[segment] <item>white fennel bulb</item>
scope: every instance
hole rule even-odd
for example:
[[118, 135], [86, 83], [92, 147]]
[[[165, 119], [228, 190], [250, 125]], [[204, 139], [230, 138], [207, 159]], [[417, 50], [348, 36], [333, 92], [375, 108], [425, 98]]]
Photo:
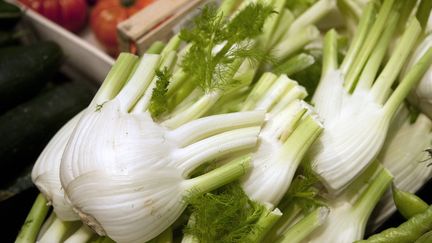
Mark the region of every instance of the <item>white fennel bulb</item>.
[[[285, 75], [277, 76], [271, 73], [264, 73], [241, 105], [243, 111], [254, 110], [266, 111], [266, 117], [265, 124], [260, 133], [258, 145], [252, 151], [251, 160], [252, 170], [240, 179], [240, 184], [248, 200], [252, 200], [255, 207], [263, 211], [258, 214], [259, 217], [245, 236], [237, 240], [251, 242], [261, 242], [267, 233], [282, 215], [281, 211], [276, 207], [289, 188], [295, 172], [305, 153], [321, 132], [323, 128], [321, 124], [312, 112], [307, 104], [301, 100], [307, 96], [306, 90], [295, 81], [291, 80]], [[188, 224], [192, 228], [196, 227], [196, 221], [205, 226], [202, 218], [197, 219], [195, 215], [203, 215], [198, 211], [194, 211]], [[202, 236], [186, 234], [182, 242], [198, 242]], [[228, 210], [234, 212], [234, 207], [241, 207], [237, 210], [244, 211], [246, 205], [232, 205], [228, 203], [221, 207], [226, 206]], [[253, 212], [241, 212], [248, 214], [252, 221], [257, 215], [257, 209]], [[240, 223], [239, 228], [226, 229], [233, 232], [241, 231], [244, 226]], [[213, 200], [221, 208], [217, 194]], [[213, 208], [212, 202], [206, 202], [205, 207]], [[203, 241], [213, 241], [208, 238]], [[245, 200], [240, 197], [240, 201]]]
[[339, 194], [361, 174], [375, 158], [383, 145], [390, 123], [396, 111], [411, 89], [416, 84], [432, 62], [432, 50], [428, 51], [403, 79], [393, 92], [392, 86], [416, 41], [421, 32], [421, 28], [417, 20], [412, 20], [401, 38], [399, 43], [381, 72], [377, 75], [381, 63], [384, 59], [389, 43], [395, 30], [399, 14], [392, 8], [393, 0], [385, 0], [375, 17], [373, 3], [367, 5], [360, 20], [358, 30], [340, 66], [337, 60], [337, 36], [335, 31], [328, 32], [325, 39], [323, 70], [322, 77], [312, 100], [319, 115], [323, 120], [325, 130], [313, 147], [310, 154], [312, 168], [330, 193], [334, 195]]
[[[31, 174], [33, 182], [52, 206], [57, 217], [63, 221], [69, 221], [78, 220], [79, 216], [72, 210], [72, 208], [65, 198], [63, 187], [61, 185], [59, 171], [60, 173], [60, 167], [61, 159], [67, 143], [83, 112], [81, 112], [74, 117], [63, 126], [50, 141], [46, 146], [36, 161]], [[137, 57], [130, 55], [123, 55], [122, 53], [119, 57], [104, 82], [104, 84], [95, 96], [102, 98], [108, 98], [112, 97], [112, 93], [116, 91], [122, 84], [127, 81], [127, 78], [137, 60]], [[117, 83], [119, 85], [113, 85], [113, 83]]]
[[134, 109], [135, 103], [142, 107], [148, 107], [139, 99], [146, 99], [148, 93], [153, 91], [148, 89], [154, 81], [155, 71], [159, 62], [160, 56], [145, 54], [132, 77], [114, 98], [106, 100], [94, 99], [83, 114], [70, 139], [63, 155], [60, 170], [60, 179], [68, 199], [83, 221], [101, 235], [106, 235], [118, 242], [145, 242], [157, 236], [172, 224], [186, 207], [184, 197], [209, 191], [225, 184], [246, 173], [248, 167], [248, 158], [242, 158], [196, 178], [188, 179], [190, 173], [203, 162], [214, 160], [232, 153], [251, 148], [256, 145], [261, 123], [264, 119], [264, 112], [258, 111], [227, 114], [212, 116], [190, 121], [179, 127], [172, 130], [154, 121], [146, 109]]
[[[425, 150], [431, 148], [432, 134], [432, 120], [420, 113], [415, 122], [411, 122], [408, 112], [400, 112], [397, 117], [402, 116], [403, 124], [398, 128], [392, 126], [395, 130], [392, 135], [387, 138], [383, 149], [377, 159], [394, 175], [394, 185], [404, 191], [414, 193], [418, 190], [431, 178], [432, 172], [432, 167], [428, 166], [428, 161], [429, 155]], [[393, 201], [391, 190], [388, 190], [374, 212], [374, 216], [370, 226], [375, 228], [382, 224], [391, 214], [395, 212], [396, 208]]]
[[367, 222], [374, 208], [392, 181], [392, 174], [377, 163], [375, 163], [359, 177], [354, 186], [348, 189], [346, 193], [337, 198], [330, 199], [328, 203], [330, 212], [323, 224], [310, 234], [303, 242], [316, 243], [328, 242], [347, 243], [351, 243], [363, 239]]
[[241, 184], [245, 192], [252, 200], [268, 205], [272, 208], [277, 205], [285, 194], [292, 180], [296, 170], [305, 153], [322, 131], [323, 127], [316, 117], [312, 113], [306, 103], [301, 101], [307, 94], [304, 88], [298, 85], [298, 83], [290, 79], [285, 74], [278, 77], [270, 73], [265, 73], [258, 82], [245, 102], [244, 109], [267, 110], [266, 123], [261, 132], [259, 138], [259, 144], [256, 150], [252, 156], [253, 169], [241, 180]]

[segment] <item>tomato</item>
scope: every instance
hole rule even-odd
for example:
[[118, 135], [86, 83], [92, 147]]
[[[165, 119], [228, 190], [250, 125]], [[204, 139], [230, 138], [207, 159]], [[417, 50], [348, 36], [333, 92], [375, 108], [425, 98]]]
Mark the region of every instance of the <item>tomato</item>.
[[90, 21], [92, 30], [99, 42], [103, 44], [109, 54], [115, 56], [117, 55], [119, 51], [118, 47], [117, 32], [117, 24], [118, 24], [140, 10], [151, 4], [155, 0], [99, 0], [96, 5], [93, 9], [91, 13]]
[[20, 2], [56, 23], [73, 32], [77, 32], [83, 28], [86, 23], [88, 6], [85, 0], [19, 0]]

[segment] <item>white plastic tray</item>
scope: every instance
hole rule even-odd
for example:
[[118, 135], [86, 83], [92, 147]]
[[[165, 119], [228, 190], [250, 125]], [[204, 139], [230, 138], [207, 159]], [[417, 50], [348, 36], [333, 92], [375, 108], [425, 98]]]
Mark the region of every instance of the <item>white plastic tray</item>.
[[115, 60], [103, 51], [96, 41], [88, 28], [81, 32], [79, 36], [65, 29], [34, 11], [21, 5], [23, 7], [24, 13], [24, 21], [28, 23], [33, 27], [37, 33], [38, 37], [44, 40], [53, 40], [61, 46], [65, 56], [66, 65], [80, 72], [87, 77], [99, 83], [103, 81]]

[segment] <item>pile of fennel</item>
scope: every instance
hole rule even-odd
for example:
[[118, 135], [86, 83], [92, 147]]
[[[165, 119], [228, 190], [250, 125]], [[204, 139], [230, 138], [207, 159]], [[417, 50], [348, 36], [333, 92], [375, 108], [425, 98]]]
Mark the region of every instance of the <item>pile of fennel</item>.
[[[432, 51], [427, 22], [432, 6], [427, 0], [412, 1], [380, 0], [363, 1], [357, 0], [223, 0], [219, 5], [207, 4], [188, 27], [176, 34], [166, 43], [158, 42], [141, 57], [124, 53], [120, 55], [89, 106], [63, 126], [47, 145], [36, 162], [32, 172], [32, 180], [41, 192], [15, 242], [171, 242], [175, 240], [185, 242], [351, 242], [363, 239], [367, 223], [377, 227], [394, 211], [389, 188], [391, 182], [403, 190], [414, 192], [428, 181], [431, 173], [426, 150], [430, 145], [432, 123], [423, 113], [414, 118], [402, 105], [408, 95], [427, 93], [425, 86], [430, 75]], [[322, 76], [309, 102], [304, 82], [315, 82], [308, 74], [312, 68]], [[344, 27], [348, 38], [343, 38], [333, 29], [324, 31], [316, 26]], [[336, 13], [344, 20], [343, 24], [327, 22], [330, 13]], [[418, 105], [427, 116], [428, 105]], [[48, 218], [48, 205], [54, 209]]]

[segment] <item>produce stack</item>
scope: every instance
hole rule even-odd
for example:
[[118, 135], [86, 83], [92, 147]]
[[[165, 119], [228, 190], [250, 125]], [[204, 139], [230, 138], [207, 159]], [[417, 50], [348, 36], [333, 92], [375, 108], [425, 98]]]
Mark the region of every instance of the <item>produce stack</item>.
[[[432, 49], [417, 44], [427, 39], [427, 23], [432, 5], [427, 1], [376, 0], [365, 3], [354, 0], [287, 1], [283, 0], [252, 1], [226, 0], [219, 5], [207, 4], [191, 25], [166, 42], [155, 42], [141, 58], [122, 52], [89, 105], [63, 126], [51, 140], [36, 161], [31, 177], [40, 192], [15, 242], [213, 242], [347, 242], [361, 241], [365, 236], [366, 226], [377, 227], [393, 210], [390, 186], [394, 182], [393, 196], [397, 207], [409, 221], [399, 227], [369, 238], [363, 242], [421, 242], [430, 238], [431, 218], [427, 204], [410, 194], [398, 191], [396, 187], [412, 192], [419, 189], [430, 178], [431, 172], [424, 152], [430, 145], [431, 121], [405, 102], [411, 90], [421, 83], [432, 64]], [[346, 22], [346, 36], [334, 29], [322, 32], [315, 26], [324, 22], [324, 17], [334, 11], [339, 11]], [[409, 200], [419, 202], [414, 210], [406, 205]], [[423, 49], [413, 56], [415, 48]], [[411, 140], [410, 145], [399, 145]], [[381, 207], [372, 212], [380, 202]]]

